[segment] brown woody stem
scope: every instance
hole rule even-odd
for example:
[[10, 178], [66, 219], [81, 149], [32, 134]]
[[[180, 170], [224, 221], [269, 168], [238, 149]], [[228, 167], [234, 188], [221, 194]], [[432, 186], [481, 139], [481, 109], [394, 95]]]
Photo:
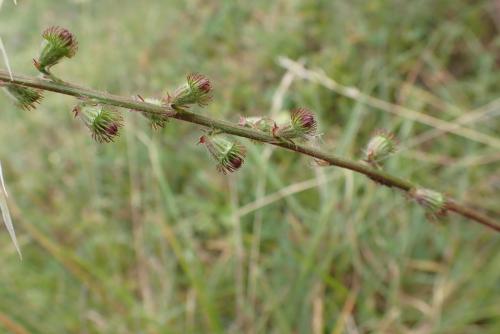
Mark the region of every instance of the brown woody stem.
[[[411, 182], [394, 176], [387, 173], [370, 167], [361, 162], [345, 159], [308, 146], [280, 140], [272, 136], [254, 129], [244, 127], [227, 121], [214, 119], [207, 116], [187, 111], [176, 112], [170, 117], [183, 121], [201, 125], [212, 129], [216, 129], [229, 134], [273, 145], [312, 157], [326, 162], [330, 165], [348, 169], [365, 175], [371, 179], [385, 186], [395, 188], [408, 192], [417, 186]], [[165, 114], [165, 108], [144, 102], [136, 101], [131, 98], [127, 98], [85, 88], [64, 82], [57, 82], [45, 79], [14, 75], [13, 81], [7, 72], [0, 70], [0, 82], [9, 82], [20, 85], [72, 96], [79, 98], [87, 98], [96, 100], [101, 103], [143, 112]], [[492, 229], [500, 232], [500, 223], [476, 210], [459, 203], [452, 199], [447, 199], [446, 210], [454, 212], [470, 220], [484, 225]]]

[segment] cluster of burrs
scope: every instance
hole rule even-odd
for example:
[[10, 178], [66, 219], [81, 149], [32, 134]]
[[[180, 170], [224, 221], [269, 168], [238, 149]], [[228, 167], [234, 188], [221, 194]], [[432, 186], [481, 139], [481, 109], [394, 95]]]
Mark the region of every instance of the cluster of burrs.
[[[157, 130], [165, 126], [173, 115], [184, 112], [192, 106], [206, 107], [212, 99], [212, 84], [208, 78], [200, 74], [189, 74], [186, 79], [186, 83], [161, 98], [144, 98], [138, 94], [136, 100], [154, 105], [164, 109], [164, 113], [155, 113], [136, 110], [149, 120], [152, 128]], [[123, 118], [119, 110], [97, 100], [87, 99], [82, 99], [73, 109], [74, 116], [81, 121], [90, 130], [92, 138], [101, 143], [112, 142], [118, 136], [123, 125]], [[69, 30], [59, 27], [51, 27], [44, 31], [42, 35], [44, 42], [38, 58], [33, 60], [35, 67], [44, 78], [58, 82], [63, 82], [51, 73], [51, 68], [66, 58], [72, 58], [76, 53], [78, 46], [75, 36]], [[316, 135], [317, 123], [315, 116], [309, 110], [301, 108], [291, 111], [289, 123], [279, 125], [269, 119], [264, 118], [255, 123], [241, 124], [245, 126], [250, 126], [265, 132], [280, 140], [306, 140]], [[220, 131], [213, 130], [203, 135], [198, 142], [205, 146], [210, 154], [217, 162], [217, 169], [225, 174], [238, 170], [244, 163], [246, 149], [241, 143]], [[20, 107], [27, 110], [35, 109], [42, 98], [42, 91], [32, 88], [18, 85], [11, 83], [5, 83], [4, 88]]]
[[[206, 107], [212, 99], [212, 85], [209, 79], [200, 74], [191, 74], [186, 77], [186, 82], [172, 93], [159, 98], [144, 98], [138, 95], [136, 100], [154, 105], [164, 109], [162, 113], [135, 110], [149, 120], [152, 128], [156, 130], [164, 127], [172, 116], [184, 112], [192, 106]], [[277, 141], [296, 142], [305, 142], [317, 137], [318, 125], [316, 116], [307, 108], [298, 108], [291, 111], [287, 122], [279, 123], [269, 117], [257, 117], [241, 118], [239, 125], [256, 130], [272, 137]], [[118, 136], [123, 125], [123, 118], [119, 110], [97, 100], [83, 99], [73, 109], [74, 116], [80, 120], [90, 130], [92, 138], [101, 143], [112, 142]], [[65, 58], [72, 58], [76, 53], [78, 46], [75, 36], [65, 28], [51, 27], [42, 32], [43, 44], [38, 58], [33, 60], [35, 67], [44, 78], [58, 82], [62, 82], [51, 73], [51, 68]], [[218, 129], [213, 129], [200, 137], [199, 143], [204, 145], [217, 163], [217, 169], [225, 175], [240, 169], [244, 162], [246, 151], [244, 145]], [[364, 151], [364, 161], [374, 169], [381, 170], [386, 159], [396, 152], [397, 142], [393, 134], [385, 131], [377, 131], [370, 139]], [[446, 197], [442, 194], [425, 188], [415, 188], [408, 192], [411, 198], [425, 208], [430, 216], [435, 217], [446, 213]], [[2, 84], [5, 91], [13, 98], [17, 105], [26, 110], [34, 110], [43, 97], [41, 90], [7, 82]]]
[[[174, 113], [184, 111], [192, 105], [206, 106], [211, 101], [211, 82], [201, 74], [191, 74], [187, 76], [187, 83], [175, 90], [173, 94], [168, 94], [163, 98], [159, 99], [138, 97], [141, 101], [156, 105], [165, 109], [165, 113], [155, 113], [141, 112], [141, 114], [149, 120], [152, 128], [157, 129], [163, 128]], [[73, 108], [74, 117], [79, 119], [90, 130], [92, 138], [101, 143], [112, 142], [118, 136], [123, 125], [123, 117], [118, 110], [97, 100], [83, 99]], [[62, 27], [55, 26], [47, 29], [42, 33], [43, 42], [38, 58], [33, 60], [34, 65], [44, 78], [58, 82], [63, 82], [51, 73], [51, 68], [66, 58], [71, 58], [75, 56], [78, 49], [78, 43], [73, 33]], [[26, 110], [34, 110], [43, 98], [42, 90], [24, 86], [9, 82], [3, 82], [2, 87], [18, 106]]]

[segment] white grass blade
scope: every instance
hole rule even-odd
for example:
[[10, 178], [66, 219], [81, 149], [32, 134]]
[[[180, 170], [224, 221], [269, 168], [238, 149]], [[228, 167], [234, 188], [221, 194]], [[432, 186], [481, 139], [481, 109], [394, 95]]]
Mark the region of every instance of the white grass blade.
[[0, 192], [0, 210], [2, 214], [3, 220], [12, 241], [21, 260], [22, 260], [22, 254], [19, 247], [16, 236], [9, 210], [7, 204], [7, 193], [3, 177], [2, 169], [0, 164], [0, 181], [1, 185]]
[[8, 196], [8, 194], [6, 189], [4, 180], [3, 176], [3, 172], [1, 162], [0, 165], [0, 183], [2, 187], [2, 190], [1, 188], [0, 191], [3, 190], [4, 193], [7, 198]]
[[12, 81], [13, 81], [13, 77], [10, 65], [6, 51], [3, 43], [1, 37], [0, 38], [0, 50], [2, 54], [4, 61], [5, 64], [9, 73], [11, 80]]

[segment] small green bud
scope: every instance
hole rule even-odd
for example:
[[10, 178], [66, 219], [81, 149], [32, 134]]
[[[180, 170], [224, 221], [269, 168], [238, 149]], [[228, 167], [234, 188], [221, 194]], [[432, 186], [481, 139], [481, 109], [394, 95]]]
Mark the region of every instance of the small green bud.
[[[151, 127], [155, 130], [165, 127], [165, 126], [168, 122], [168, 117], [160, 114], [152, 113], [143, 113], [145, 112], [141, 113], [148, 119], [149, 119]], [[165, 105], [163, 101], [159, 99], [153, 98], [145, 98], [144, 102], [156, 105], [162, 107], [166, 106]]]
[[92, 135], [92, 138], [98, 142], [102, 143], [112, 142], [119, 135], [119, 131], [123, 123], [123, 119], [120, 113], [111, 107], [99, 104], [86, 102], [82, 102], [76, 106], [73, 110], [74, 115], [80, 119], [89, 129]]
[[[153, 113], [138, 111], [146, 118], [150, 121], [151, 128], [154, 130], [158, 130], [164, 127], [168, 122], [168, 116], [172, 116], [166, 112], [163, 114]], [[169, 105], [163, 100], [155, 98], [142, 98], [139, 94], [137, 97], [138, 101], [149, 103], [157, 106], [166, 108]]]
[[272, 130], [272, 134], [276, 137], [288, 139], [300, 139], [307, 140], [317, 135], [317, 130], [318, 124], [315, 116], [312, 112], [305, 108], [299, 108], [291, 111], [290, 122], [288, 125], [280, 126], [275, 125]]
[[42, 91], [33, 88], [27, 87], [22, 86], [9, 83], [6, 83], [1, 85], [4, 89], [7, 94], [14, 100], [16, 104], [23, 109], [27, 110], [36, 109], [37, 104], [43, 99]]
[[420, 205], [428, 211], [429, 216], [434, 217], [441, 216], [446, 213], [446, 200], [445, 196], [441, 193], [437, 192], [433, 190], [422, 188], [416, 188], [409, 191], [410, 196]]
[[34, 60], [35, 67], [42, 73], [48, 74], [50, 68], [60, 62], [64, 57], [71, 58], [75, 55], [78, 48], [78, 44], [73, 34], [69, 31], [67, 29], [56, 26], [52, 26], [44, 31], [42, 35], [44, 39], [44, 43], [40, 54], [38, 60]]
[[176, 90], [173, 96], [169, 96], [167, 100], [171, 103], [172, 107], [175, 109], [184, 109], [189, 108], [192, 104], [197, 104], [201, 107], [208, 105], [212, 98], [211, 92], [212, 88], [211, 84], [208, 78], [200, 74], [191, 74], [187, 76], [187, 84], [180, 87]]
[[395, 152], [397, 147], [397, 143], [395, 139], [393, 134], [383, 131], [378, 131], [370, 140], [365, 150], [365, 156], [364, 160], [370, 164], [375, 167], [380, 167], [380, 163], [391, 155]]
[[272, 131], [275, 122], [270, 118], [266, 117], [240, 117], [239, 123], [237, 123], [241, 126], [256, 129], [260, 131], [264, 132], [268, 134]]
[[237, 141], [231, 141], [228, 137], [221, 134], [215, 135], [205, 135], [200, 138], [199, 143], [205, 145], [210, 154], [217, 162], [217, 168], [220, 173], [227, 174], [236, 171], [243, 165], [246, 153], [245, 147]]

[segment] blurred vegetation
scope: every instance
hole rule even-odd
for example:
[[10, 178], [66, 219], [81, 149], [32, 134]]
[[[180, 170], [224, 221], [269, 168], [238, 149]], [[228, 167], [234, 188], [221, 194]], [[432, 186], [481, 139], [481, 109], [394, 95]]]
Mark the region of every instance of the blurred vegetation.
[[[250, 152], [244, 169], [229, 178], [218, 174], [204, 149], [196, 144], [200, 128], [175, 121], [157, 133], [139, 115], [127, 114], [126, 130], [115, 144], [97, 145], [70, 113], [75, 100], [49, 93], [41, 107], [31, 113], [16, 109], [7, 98], [0, 98], [0, 157], [11, 197], [9, 202], [24, 256], [20, 262], [3, 226], [0, 231], [0, 332], [33, 333], [500, 333], [500, 236], [455, 216], [435, 224], [428, 223], [422, 210], [391, 189], [383, 189], [363, 177], [337, 168], [314, 168], [308, 159], [247, 142]], [[495, 12], [494, 1], [434, 0], [307, 1], [291, 0], [216, 1], [210, 0], [91, 1], [21, 0], [17, 7], [6, 0], [0, 13], [0, 30], [15, 73], [35, 75], [31, 62], [39, 49], [41, 31], [51, 25], [61, 25], [76, 33], [81, 49], [75, 58], [56, 67], [54, 72], [69, 81], [123, 95], [157, 96], [181, 83], [186, 72], [202, 72], [214, 80], [215, 101], [202, 112], [237, 122], [239, 115], [268, 115], [285, 71], [277, 62], [279, 55], [303, 61], [308, 68], [318, 68], [342, 84], [353, 86], [372, 96], [449, 121], [494, 101], [500, 90], [500, 12]], [[400, 153], [388, 163], [387, 170], [482, 206], [498, 216], [500, 197], [500, 157], [496, 148], [452, 135], [444, 135]], [[277, 113], [300, 105], [311, 108], [320, 116], [324, 147], [344, 156], [357, 157], [370, 134], [377, 128], [393, 129], [403, 144], [432, 128], [343, 97], [317, 84], [296, 78], [284, 91]], [[500, 122], [495, 117], [468, 126], [491, 136], [499, 136]]]

